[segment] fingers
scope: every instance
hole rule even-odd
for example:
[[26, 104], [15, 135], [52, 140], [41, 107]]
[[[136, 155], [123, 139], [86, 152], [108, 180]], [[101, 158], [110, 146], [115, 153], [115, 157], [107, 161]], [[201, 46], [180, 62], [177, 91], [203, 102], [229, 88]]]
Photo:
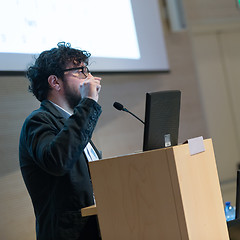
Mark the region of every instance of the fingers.
[[93, 89], [95, 87], [98, 93], [100, 92], [101, 88], [101, 81], [100, 83], [101, 79], [100, 78], [96, 79], [98, 78], [91, 78], [86, 80], [82, 83], [85, 85], [89, 84], [92, 85]]
[[80, 85], [80, 92], [82, 97], [86, 97], [94, 99], [96, 101], [98, 101], [99, 94], [101, 90], [101, 78], [99, 77], [93, 77], [90, 73], [89, 75]]
[[89, 79], [87, 76], [86, 81], [92, 81], [92, 84], [93, 82], [96, 86], [96, 89], [98, 93], [100, 92], [101, 88], [101, 78], [99, 77], [94, 77], [90, 74], [89, 73], [90, 77]]

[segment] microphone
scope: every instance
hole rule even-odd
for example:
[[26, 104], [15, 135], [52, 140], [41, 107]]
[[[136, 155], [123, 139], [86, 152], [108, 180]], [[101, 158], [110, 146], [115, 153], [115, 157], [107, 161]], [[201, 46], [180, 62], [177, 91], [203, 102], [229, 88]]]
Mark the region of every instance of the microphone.
[[144, 124], [145, 124], [141, 119], [127, 109], [120, 103], [118, 102], [114, 102], [113, 107], [114, 107], [118, 110], [120, 111], [124, 111], [130, 114], [136, 118], [141, 122]]

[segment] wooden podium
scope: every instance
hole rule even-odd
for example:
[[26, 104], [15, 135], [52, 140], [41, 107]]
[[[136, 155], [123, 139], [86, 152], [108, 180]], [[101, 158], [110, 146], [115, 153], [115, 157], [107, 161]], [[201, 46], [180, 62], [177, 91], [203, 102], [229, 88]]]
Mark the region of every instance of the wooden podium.
[[99, 221], [100, 229], [103, 240], [225, 240], [229, 239], [218, 176], [211, 138], [204, 141], [205, 151], [194, 155], [190, 155], [188, 144], [167, 148], [96, 161], [90, 163], [90, 170], [92, 178], [97, 207], [97, 213]]

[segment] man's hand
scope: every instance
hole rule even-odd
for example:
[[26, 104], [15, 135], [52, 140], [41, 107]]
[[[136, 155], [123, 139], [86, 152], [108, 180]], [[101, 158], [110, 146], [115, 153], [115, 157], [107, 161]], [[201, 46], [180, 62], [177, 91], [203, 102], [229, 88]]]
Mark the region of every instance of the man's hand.
[[90, 73], [87, 78], [80, 84], [80, 93], [82, 98], [90, 98], [96, 101], [97, 103], [99, 96], [99, 95], [101, 88], [101, 82], [100, 84], [101, 78], [99, 77], [93, 77]]

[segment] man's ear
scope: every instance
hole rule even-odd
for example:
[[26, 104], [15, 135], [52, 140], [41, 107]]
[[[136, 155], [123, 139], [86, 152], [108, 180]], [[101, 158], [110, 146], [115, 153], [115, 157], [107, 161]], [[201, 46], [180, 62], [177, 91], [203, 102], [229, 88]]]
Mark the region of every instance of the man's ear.
[[61, 89], [61, 84], [59, 78], [55, 75], [50, 75], [48, 78], [48, 82], [51, 88], [57, 91], [60, 91]]

